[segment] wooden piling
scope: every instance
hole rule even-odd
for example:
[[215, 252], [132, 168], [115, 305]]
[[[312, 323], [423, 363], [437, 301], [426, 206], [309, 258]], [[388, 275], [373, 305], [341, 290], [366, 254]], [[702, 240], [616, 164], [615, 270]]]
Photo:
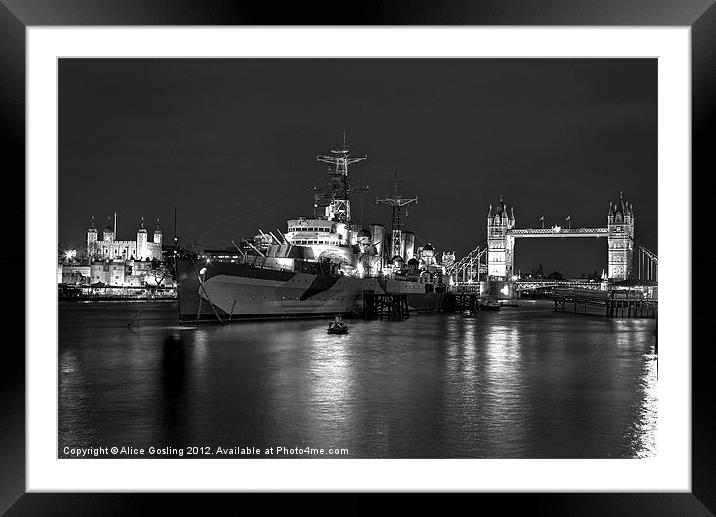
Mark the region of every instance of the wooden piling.
[[409, 318], [409, 312], [406, 294], [397, 294], [385, 293], [379, 294], [372, 291], [364, 291], [363, 319], [376, 319], [394, 321], [401, 321]]

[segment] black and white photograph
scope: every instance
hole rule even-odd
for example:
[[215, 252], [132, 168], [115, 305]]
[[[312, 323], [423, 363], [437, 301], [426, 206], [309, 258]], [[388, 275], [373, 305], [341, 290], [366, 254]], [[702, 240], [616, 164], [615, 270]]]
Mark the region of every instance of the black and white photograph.
[[[565, 459], [648, 458], [658, 456], [657, 58], [59, 58], [58, 63], [58, 458], [105, 459], [371, 459]], [[671, 206], [675, 218], [691, 208]]]

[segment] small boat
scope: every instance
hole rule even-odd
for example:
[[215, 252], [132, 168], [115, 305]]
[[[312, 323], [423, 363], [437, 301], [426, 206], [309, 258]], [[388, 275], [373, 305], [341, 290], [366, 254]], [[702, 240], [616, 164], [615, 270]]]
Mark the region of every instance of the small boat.
[[344, 334], [348, 333], [348, 328], [347, 324], [343, 323], [341, 316], [336, 315], [334, 321], [330, 321], [327, 331], [330, 334]]
[[494, 298], [488, 297], [490, 298], [484, 298], [480, 299], [479, 306], [479, 311], [499, 311], [501, 307], [500, 303]]

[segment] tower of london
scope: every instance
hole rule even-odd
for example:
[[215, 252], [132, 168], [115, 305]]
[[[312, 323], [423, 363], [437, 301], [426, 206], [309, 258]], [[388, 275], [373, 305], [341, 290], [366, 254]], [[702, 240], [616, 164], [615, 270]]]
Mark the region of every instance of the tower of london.
[[102, 232], [102, 236], [100, 240], [93, 216], [90, 227], [87, 231], [87, 252], [90, 260], [136, 260], [141, 261], [162, 260], [162, 233], [157, 219], [152, 242], [148, 238], [148, 233], [144, 226], [143, 216], [134, 241], [116, 241], [116, 215], [114, 228], [110, 217], [107, 218], [107, 224]]

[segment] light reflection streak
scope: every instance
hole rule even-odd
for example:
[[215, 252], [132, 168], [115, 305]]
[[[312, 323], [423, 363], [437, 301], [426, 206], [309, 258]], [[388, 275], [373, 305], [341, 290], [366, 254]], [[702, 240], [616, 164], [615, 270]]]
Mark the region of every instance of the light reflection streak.
[[477, 338], [476, 331], [476, 324], [473, 318], [465, 321], [465, 335], [463, 343], [465, 349], [463, 353], [464, 366], [461, 370], [467, 375], [474, 376], [477, 364], [476, 351], [476, 342]]
[[193, 353], [193, 366], [198, 373], [202, 373], [205, 369], [209, 351], [208, 349], [209, 345], [209, 332], [205, 329], [196, 329], [193, 334], [193, 345], [192, 349]]
[[[514, 455], [516, 447], [525, 446], [524, 433], [528, 432], [526, 408], [524, 384], [525, 376], [523, 369], [521, 349], [521, 332], [516, 328], [497, 324], [493, 324], [485, 337], [485, 366], [483, 373], [485, 379], [484, 396], [483, 418], [487, 428], [483, 434], [488, 447], [502, 450]], [[511, 433], [504, 433], [505, 429], [510, 429]]]
[[356, 346], [354, 335], [335, 336], [327, 334], [325, 328], [310, 329], [307, 337], [311, 347], [306, 371], [301, 372], [302, 380], [306, 384], [307, 400], [302, 400], [301, 404], [313, 409], [301, 412], [305, 421], [301, 423], [301, 428], [322, 429], [321, 436], [311, 435], [305, 437], [312, 443], [322, 446], [346, 446], [354, 421], [354, 397], [355, 391], [354, 378], [351, 366], [351, 346]]
[[462, 331], [464, 328], [464, 324], [465, 320], [455, 315], [449, 317], [446, 327], [445, 338], [447, 349], [447, 355], [450, 362], [457, 356], [459, 345], [463, 342]]
[[349, 340], [336, 339], [320, 330], [311, 340], [314, 350], [311, 355], [313, 359], [311, 367], [314, 382], [312, 384], [314, 399], [317, 403], [332, 405], [347, 398], [351, 391], [351, 377], [349, 367], [347, 348], [349, 344]]
[[643, 381], [644, 395], [639, 413], [639, 419], [636, 425], [640, 448], [636, 451], [636, 456], [640, 458], [647, 457], [654, 457], [657, 453], [657, 444], [656, 440], [658, 421], [657, 375], [657, 361], [655, 357], [646, 355], [645, 358], [644, 377]]
[[87, 405], [89, 397], [86, 379], [82, 367], [81, 359], [74, 353], [69, 351], [63, 351], [59, 357], [59, 367], [60, 371], [59, 378], [58, 396], [62, 399], [69, 399], [73, 401], [72, 405], [59, 414], [58, 431], [66, 437], [66, 442], [84, 446], [88, 442], [82, 431], [83, 427], [81, 423], [87, 418]]
[[486, 362], [489, 368], [490, 373], [494, 374], [497, 380], [507, 380], [511, 378], [513, 381], [518, 368], [521, 362], [520, 345], [521, 334], [518, 329], [505, 326], [495, 326], [487, 333], [486, 348]]
[[[653, 341], [650, 345], [650, 352], [643, 355], [643, 365], [638, 380], [637, 389], [640, 395], [640, 400], [635, 412], [635, 418], [626, 435], [627, 456], [641, 458], [652, 457], [657, 454], [658, 405], [657, 384], [658, 374], [657, 376], [658, 362], [657, 357], [654, 353], [654, 344]], [[655, 340], [655, 335], [650, 330], [653, 321], [634, 319], [626, 319], [622, 320], [615, 320], [616, 339], [618, 348], [625, 351], [636, 345], [642, 346], [646, 343], [640, 338], [635, 344], [635, 337]]]

